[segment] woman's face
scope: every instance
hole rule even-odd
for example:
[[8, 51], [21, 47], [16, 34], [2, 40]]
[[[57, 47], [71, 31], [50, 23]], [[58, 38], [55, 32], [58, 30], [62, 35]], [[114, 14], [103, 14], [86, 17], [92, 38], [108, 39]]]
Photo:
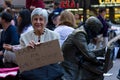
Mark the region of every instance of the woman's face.
[[38, 31], [43, 32], [46, 24], [46, 21], [44, 17], [40, 15], [34, 15], [32, 18], [32, 25], [35, 31]]
[[53, 19], [53, 24], [55, 24], [55, 26], [59, 24], [60, 16], [57, 16], [57, 17]]
[[21, 16], [19, 14], [17, 20], [18, 24], [19, 26], [22, 20]]

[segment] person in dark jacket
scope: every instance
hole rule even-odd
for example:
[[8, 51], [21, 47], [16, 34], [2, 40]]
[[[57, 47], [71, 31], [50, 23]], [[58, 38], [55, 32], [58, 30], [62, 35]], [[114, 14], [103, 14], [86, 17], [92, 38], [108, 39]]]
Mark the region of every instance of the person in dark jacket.
[[53, 12], [49, 14], [48, 19], [47, 28], [51, 30], [54, 30], [55, 29], [58, 22], [60, 13], [64, 10], [61, 8], [60, 7], [60, 2], [57, 0], [55, 0], [54, 3], [54, 8]]
[[47, 27], [45, 27], [53, 31], [56, 27], [55, 28], [55, 24], [53, 24], [52, 17], [54, 14], [52, 13], [51, 12], [48, 16], [48, 20]]
[[100, 51], [102, 50], [97, 50], [93, 52], [89, 50], [88, 45], [90, 42], [94, 40], [94, 45], [97, 40], [96, 36], [97, 36], [102, 28], [103, 27], [101, 22], [95, 17], [91, 16], [93, 17], [88, 18], [85, 23], [85, 25], [78, 28], [70, 35], [68, 37], [63, 44], [62, 48], [64, 59], [64, 61], [60, 64], [63, 66], [64, 70], [64, 78], [67, 80], [103, 80], [103, 74], [100, 68], [100, 73], [98, 68], [98, 72], [96, 69], [103, 65], [103, 63], [99, 60], [96, 58], [99, 56], [103, 56], [102, 52]]
[[[11, 14], [7, 13], [8, 12], [3, 12], [0, 17], [1, 19], [1, 21], [0, 22], [3, 28], [3, 30], [1, 34], [0, 45], [0, 55], [1, 59], [0, 63], [2, 63], [3, 54], [5, 49], [3, 47], [4, 44], [16, 45], [19, 44], [19, 36], [17, 32], [17, 30], [15, 26], [11, 25], [11, 20], [13, 19]], [[1, 67], [2, 65], [3, 64], [0, 65]]]
[[106, 9], [104, 8], [100, 8], [99, 11], [99, 15], [97, 17], [101, 22], [103, 26], [103, 27], [100, 32], [103, 36], [103, 47], [107, 47], [106, 46], [108, 42], [108, 30], [109, 26], [106, 21], [105, 18], [106, 13]]
[[59, 12], [59, 13], [63, 11], [64, 9], [60, 7], [60, 2], [57, 0], [55, 0], [54, 3], [54, 7], [53, 14], [55, 12]]

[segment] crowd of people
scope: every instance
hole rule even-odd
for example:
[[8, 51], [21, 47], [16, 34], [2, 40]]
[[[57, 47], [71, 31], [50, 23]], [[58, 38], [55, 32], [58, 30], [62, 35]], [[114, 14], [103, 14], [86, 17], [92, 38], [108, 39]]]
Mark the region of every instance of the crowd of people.
[[[3, 9], [1, 13], [0, 11], [0, 22], [1, 26], [0, 37], [0, 68], [8, 68], [19, 67], [17, 64], [15, 55], [15, 51], [28, 47], [34, 48], [35, 46], [45, 42], [50, 41], [57, 39], [59, 42], [61, 51], [64, 58], [64, 61], [57, 63], [51, 64], [41, 67], [27, 71], [23, 71], [21, 74], [18, 69], [18, 71], [16, 77], [12, 78], [12, 80], [104, 80], [104, 70], [105, 60], [98, 59], [98, 57], [105, 57], [107, 44], [108, 42], [108, 32], [109, 26], [106, 22], [105, 19], [106, 9], [101, 8], [100, 10], [99, 8], [99, 15], [97, 16], [90, 16], [84, 23], [77, 27], [75, 15], [71, 12], [63, 9], [59, 7], [59, 3], [58, 2], [54, 2], [54, 10], [50, 14], [45, 7], [43, 0], [26, 0], [26, 8], [21, 10], [17, 13], [12, 12], [12, 10], [10, 2], [4, 2]], [[89, 46], [90, 43], [96, 45], [103, 44], [102, 48], [101, 46], [97, 47], [97, 49], [93, 49], [91, 50]], [[102, 35], [103, 39], [102, 43], [101, 39], [97, 36]], [[120, 71], [117, 77], [118, 78], [120, 78]]]

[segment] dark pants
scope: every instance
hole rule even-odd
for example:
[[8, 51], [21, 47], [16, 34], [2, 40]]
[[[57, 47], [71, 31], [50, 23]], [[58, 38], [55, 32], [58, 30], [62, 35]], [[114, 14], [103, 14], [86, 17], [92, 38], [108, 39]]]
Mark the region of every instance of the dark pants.
[[[26, 79], [22, 77], [18, 80], [28, 80], [30, 79]], [[62, 80], [62, 78], [60, 77], [55, 79], [53, 80]], [[54, 79], [49, 79], [45, 78], [47, 79], [41, 79], [44, 80], [52, 80]], [[9, 79], [12, 80], [14, 79]], [[15, 78], [15, 80], [16, 80], [16, 79]]]
[[103, 74], [99, 74], [99, 75], [89, 71], [83, 68], [81, 68], [80, 71], [79, 76], [80, 74], [80, 80], [104, 80]]
[[120, 80], [120, 68], [117, 76], [117, 78]]
[[117, 58], [120, 58], [120, 48], [117, 55]]
[[53, 65], [48, 65], [43, 67], [31, 70], [22, 72], [21, 75], [21, 79], [24, 80], [61, 80], [62, 75], [63, 77], [62, 66], [61, 68], [59, 64], [51, 64]]
[[0, 68], [4, 68], [3, 60], [3, 56], [0, 56]]

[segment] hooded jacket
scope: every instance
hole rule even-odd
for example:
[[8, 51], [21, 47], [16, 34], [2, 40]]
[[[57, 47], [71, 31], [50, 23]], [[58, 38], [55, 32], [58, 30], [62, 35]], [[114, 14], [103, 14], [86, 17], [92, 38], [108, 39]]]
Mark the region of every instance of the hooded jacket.
[[[98, 19], [94, 17], [91, 17], [86, 21], [85, 26], [82, 26], [73, 31], [74, 32], [70, 35], [68, 37], [63, 44], [62, 48], [64, 59], [63, 66], [68, 67], [68, 68], [71, 67], [71, 68], [69, 69], [73, 69], [74, 68], [70, 66], [72, 65], [73, 64], [78, 66], [76, 67], [80, 67], [80, 66], [84, 67], [88, 69], [90, 68], [90, 70], [94, 72], [94, 73], [99, 74], [103, 73], [98, 71], [98, 73], [96, 73], [96, 71], [94, 69], [100, 67], [103, 63], [96, 58], [99, 56], [103, 56], [102, 52], [101, 51], [103, 50], [97, 50], [93, 52], [89, 50], [88, 46], [90, 39], [95, 38], [93, 37], [89, 37], [90, 33], [92, 35], [95, 33], [97, 35], [101, 29], [102, 28], [102, 24], [101, 23]], [[87, 63], [86, 66], [81, 66], [84, 64], [82, 63]], [[94, 68], [91, 70], [91, 67], [95, 67]], [[69, 65], [70, 63], [71, 65]], [[94, 32], [91, 32], [92, 31]]]

